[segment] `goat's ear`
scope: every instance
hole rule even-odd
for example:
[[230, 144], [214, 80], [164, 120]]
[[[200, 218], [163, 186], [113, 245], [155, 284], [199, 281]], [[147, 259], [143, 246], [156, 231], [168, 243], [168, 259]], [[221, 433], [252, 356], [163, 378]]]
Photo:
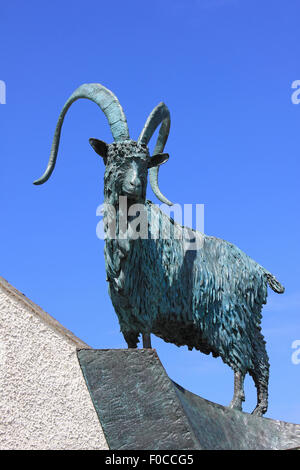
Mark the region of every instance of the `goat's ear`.
[[103, 158], [105, 164], [106, 164], [107, 156], [108, 145], [104, 142], [100, 140], [92, 138], [90, 138], [89, 141], [90, 145], [91, 145], [95, 152]]
[[148, 164], [148, 168], [152, 168], [153, 167], [158, 166], [166, 162], [169, 158], [169, 154], [165, 153], [160, 153], [153, 156], [152, 156]]

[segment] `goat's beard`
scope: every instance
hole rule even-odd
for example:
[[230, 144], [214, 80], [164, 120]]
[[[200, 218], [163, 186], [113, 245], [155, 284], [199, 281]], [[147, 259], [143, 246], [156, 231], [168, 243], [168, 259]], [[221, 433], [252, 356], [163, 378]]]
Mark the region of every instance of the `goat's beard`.
[[105, 181], [105, 188], [104, 195], [105, 202], [111, 204], [117, 209], [119, 208], [120, 198], [127, 198], [127, 206], [129, 207], [135, 204], [145, 204], [146, 200], [146, 184], [143, 184], [142, 190], [140, 194], [134, 195], [136, 194], [130, 194], [123, 190], [122, 185], [123, 187], [123, 182], [121, 181], [117, 184], [111, 185]]
[[127, 207], [130, 207], [135, 204], [145, 204], [145, 198], [141, 197], [143, 196], [137, 195], [137, 196], [124, 193], [124, 196], [122, 196], [127, 198]]
[[143, 195], [139, 195], [137, 196], [124, 193], [120, 193], [118, 194], [109, 192], [109, 193], [104, 195], [105, 202], [115, 207], [115, 209], [119, 209], [120, 204], [120, 200], [125, 200], [122, 198], [126, 198], [127, 203], [127, 207], [130, 207], [135, 204], [145, 204], [146, 200], [145, 196]]

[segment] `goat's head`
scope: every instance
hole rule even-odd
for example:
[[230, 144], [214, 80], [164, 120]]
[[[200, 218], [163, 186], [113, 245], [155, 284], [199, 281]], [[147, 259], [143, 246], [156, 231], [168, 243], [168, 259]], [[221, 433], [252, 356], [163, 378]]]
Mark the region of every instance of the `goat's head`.
[[[136, 202], [144, 202], [146, 195], [147, 178], [149, 170], [150, 183], [154, 193], [160, 200], [169, 205], [173, 205], [160, 191], [158, 185], [158, 167], [168, 159], [168, 154], [162, 153], [168, 137], [170, 125], [170, 112], [164, 103], [160, 103], [149, 116], [137, 142], [130, 139], [126, 118], [122, 108], [116, 96], [109, 90], [99, 84], [83, 84], [71, 96], [65, 104], [59, 117], [55, 132], [48, 166], [43, 176], [33, 183], [37, 185], [42, 184], [48, 180], [54, 169], [56, 161], [62, 124], [66, 113], [73, 102], [80, 98], [90, 99], [98, 105], [107, 117], [114, 140], [111, 145], [96, 139], [90, 139], [90, 143], [93, 148], [103, 159], [106, 166], [104, 191], [106, 196], [109, 200], [123, 196], [127, 196], [129, 200]], [[161, 124], [154, 152], [154, 156], [150, 157], [147, 145], [156, 129]]]
[[144, 203], [146, 196], [148, 169], [157, 167], [168, 159], [168, 154], [162, 153], [150, 157], [147, 146], [131, 140], [129, 140], [117, 143], [107, 144], [96, 139], [90, 139], [90, 143], [93, 148], [103, 159], [106, 166], [104, 180], [104, 191], [106, 200], [113, 204], [117, 202], [120, 196], [126, 196], [130, 202], [137, 202]]

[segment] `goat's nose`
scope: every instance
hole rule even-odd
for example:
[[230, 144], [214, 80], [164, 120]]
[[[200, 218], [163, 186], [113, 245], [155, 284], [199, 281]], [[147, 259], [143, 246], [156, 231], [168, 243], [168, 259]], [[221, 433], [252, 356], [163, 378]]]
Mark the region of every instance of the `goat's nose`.
[[130, 187], [133, 189], [139, 189], [141, 185], [140, 182], [134, 181], [135, 182], [130, 182]]
[[135, 178], [132, 178], [129, 182], [131, 188], [134, 189], [139, 189], [141, 186], [141, 182], [139, 178], [133, 177]]

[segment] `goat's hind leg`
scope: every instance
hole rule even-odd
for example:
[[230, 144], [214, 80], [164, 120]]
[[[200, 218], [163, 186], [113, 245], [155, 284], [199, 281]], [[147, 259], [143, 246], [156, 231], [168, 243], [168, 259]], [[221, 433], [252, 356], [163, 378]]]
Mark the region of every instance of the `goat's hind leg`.
[[257, 405], [255, 409], [253, 410], [252, 414], [258, 416], [263, 416], [266, 412], [268, 408], [268, 382], [264, 383], [263, 381], [258, 381], [255, 377], [254, 379], [257, 390]]
[[239, 371], [235, 371], [237, 372], [234, 372], [234, 395], [229, 407], [235, 409], [242, 411], [242, 402], [245, 401], [244, 386], [244, 382], [245, 374]]
[[257, 391], [257, 405], [251, 414], [258, 416], [263, 416], [266, 412], [268, 408], [268, 392], [269, 370], [269, 365], [268, 356], [265, 347], [265, 342], [261, 334], [258, 335], [256, 354], [253, 360], [254, 364], [254, 368], [250, 372], [255, 384]]

